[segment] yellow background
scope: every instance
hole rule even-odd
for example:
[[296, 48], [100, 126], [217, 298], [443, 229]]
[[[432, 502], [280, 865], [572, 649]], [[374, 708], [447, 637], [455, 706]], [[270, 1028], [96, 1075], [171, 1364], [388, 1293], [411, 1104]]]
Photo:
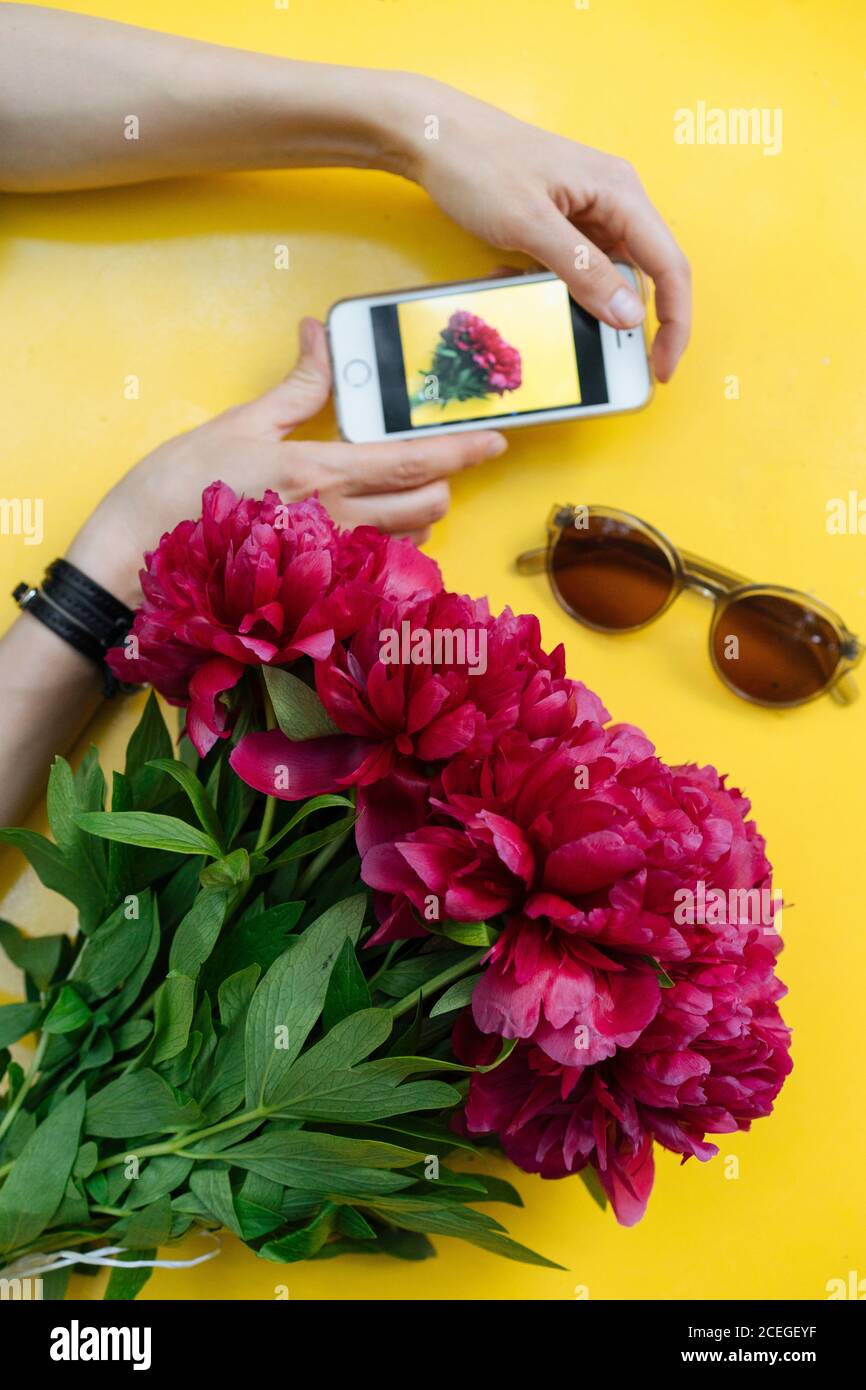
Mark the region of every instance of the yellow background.
[[567, 290], [559, 280], [528, 285], [444, 296], [426, 300], [409, 300], [397, 305], [408, 393], [414, 397], [424, 383], [422, 378], [430, 372], [436, 344], [453, 311], [462, 310], [479, 316], [521, 353], [521, 385], [515, 391], [465, 401], [429, 402], [410, 409], [413, 426], [479, 418], [500, 414], [578, 404], [581, 398]]
[[[158, 1272], [147, 1288], [152, 1298], [268, 1297], [282, 1281], [293, 1298], [572, 1299], [579, 1284], [594, 1298], [824, 1298], [827, 1279], [866, 1272], [864, 1241], [863, 982], [866, 977], [863, 864], [866, 701], [845, 710], [826, 699], [791, 714], [754, 709], [728, 694], [711, 671], [706, 650], [709, 607], [688, 597], [647, 632], [614, 640], [579, 629], [556, 606], [543, 580], [515, 577], [512, 556], [540, 539], [549, 501], [609, 502], [648, 517], [677, 541], [752, 575], [815, 591], [866, 634], [866, 537], [827, 534], [827, 500], [866, 488], [862, 330], [866, 190], [862, 178], [865, 14], [845, 0], [711, 0], [592, 0], [588, 10], [560, 0], [530, 6], [506, 0], [290, 0], [289, 10], [229, 0], [87, 0], [91, 12], [301, 58], [422, 69], [579, 140], [630, 157], [688, 253], [695, 272], [694, 342], [675, 379], [642, 414], [514, 433], [504, 458], [455, 481], [453, 510], [430, 544], [451, 586], [539, 612], [547, 642], [566, 641], [571, 672], [599, 690], [616, 717], [644, 725], [667, 760], [711, 760], [749, 791], [787, 902], [782, 972], [791, 990], [784, 1009], [795, 1031], [795, 1067], [772, 1118], [722, 1142], [722, 1153], [740, 1156], [740, 1178], [727, 1181], [723, 1158], [704, 1165], [662, 1154], [647, 1219], [628, 1232], [594, 1206], [579, 1183], [520, 1179], [527, 1209], [505, 1215], [515, 1235], [569, 1266], [569, 1273], [533, 1270], [441, 1238], [439, 1259], [420, 1265], [356, 1259], [287, 1267], [264, 1264], [228, 1239], [223, 1256], [194, 1272]], [[46, 539], [41, 551], [6, 538], [0, 545], [3, 593], [55, 556], [108, 485], [157, 441], [272, 383], [291, 362], [297, 319], [347, 295], [484, 274], [499, 257], [453, 225], [416, 189], [385, 176], [336, 171], [254, 175], [81, 195], [5, 198], [1, 268], [2, 494], [36, 491], [46, 499]], [[774, 159], [753, 148], [675, 145], [673, 111], [697, 104], [783, 108], [784, 150]], [[63, 906], [9, 866], [0, 912], [30, 930], [56, 928]], [[109, 714], [95, 730], [109, 758], [117, 760], [137, 712], [134, 703]], [[291, 271], [274, 270], [274, 244], [291, 245]], [[125, 374], [141, 376], [141, 400], [123, 398]], [[739, 377], [739, 400], [725, 398], [728, 376]], [[312, 435], [333, 433], [330, 415]]]

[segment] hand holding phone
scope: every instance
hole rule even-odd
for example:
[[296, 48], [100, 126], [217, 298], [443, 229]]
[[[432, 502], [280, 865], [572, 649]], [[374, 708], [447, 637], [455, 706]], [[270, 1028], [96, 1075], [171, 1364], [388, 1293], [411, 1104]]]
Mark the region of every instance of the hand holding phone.
[[[638, 409], [651, 398], [652, 380], [643, 328], [617, 329], [599, 322], [572, 300], [565, 284], [549, 272], [342, 300], [331, 309], [328, 327], [338, 419], [344, 438], [357, 443], [470, 430], [490, 425], [498, 429]], [[619, 271], [638, 292], [641, 284], [633, 268], [621, 265]]]

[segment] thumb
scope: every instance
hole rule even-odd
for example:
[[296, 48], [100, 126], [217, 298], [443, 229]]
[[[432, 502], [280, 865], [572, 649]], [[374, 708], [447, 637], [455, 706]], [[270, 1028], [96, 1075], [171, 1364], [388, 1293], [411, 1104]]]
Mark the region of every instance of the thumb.
[[301, 320], [299, 327], [299, 356], [290, 374], [276, 386], [243, 408], [247, 421], [257, 433], [278, 440], [299, 424], [309, 419], [321, 410], [329, 397], [331, 386], [331, 373], [324, 327], [317, 319], [307, 317]]

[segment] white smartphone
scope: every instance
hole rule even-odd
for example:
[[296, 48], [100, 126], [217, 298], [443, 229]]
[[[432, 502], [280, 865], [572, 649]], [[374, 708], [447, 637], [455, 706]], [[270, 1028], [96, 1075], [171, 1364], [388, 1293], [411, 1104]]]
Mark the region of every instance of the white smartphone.
[[[634, 410], [646, 405], [652, 393], [652, 377], [644, 328], [618, 330], [601, 323], [574, 302], [564, 282], [549, 272], [450, 284], [343, 300], [332, 306], [327, 323], [339, 427], [345, 440], [362, 443], [476, 429], [490, 424], [498, 429]], [[641, 295], [639, 271], [620, 263], [618, 269]]]

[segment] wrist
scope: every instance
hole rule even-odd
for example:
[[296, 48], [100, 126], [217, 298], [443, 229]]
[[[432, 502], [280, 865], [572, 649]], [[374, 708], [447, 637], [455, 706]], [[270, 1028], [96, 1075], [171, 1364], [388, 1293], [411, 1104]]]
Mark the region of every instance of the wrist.
[[448, 92], [446, 85], [412, 72], [361, 68], [261, 58], [255, 81], [258, 114], [254, 121], [258, 147], [248, 164], [303, 167], [355, 167], [380, 170], [414, 179], [425, 141], [425, 118], [437, 111], [435, 91]]
[[380, 79], [378, 99], [376, 106], [376, 128], [373, 133], [377, 148], [373, 167], [420, 183], [425, 156], [429, 154], [431, 142], [439, 139], [439, 124], [444, 115], [451, 89], [445, 84], [422, 75], [408, 72], [369, 73], [373, 79]]
[[136, 609], [142, 598], [138, 574], [142, 561], [139, 545], [129, 535], [124, 525], [99, 508], [80, 530], [66, 551], [65, 558], [114, 597], [131, 608]]

